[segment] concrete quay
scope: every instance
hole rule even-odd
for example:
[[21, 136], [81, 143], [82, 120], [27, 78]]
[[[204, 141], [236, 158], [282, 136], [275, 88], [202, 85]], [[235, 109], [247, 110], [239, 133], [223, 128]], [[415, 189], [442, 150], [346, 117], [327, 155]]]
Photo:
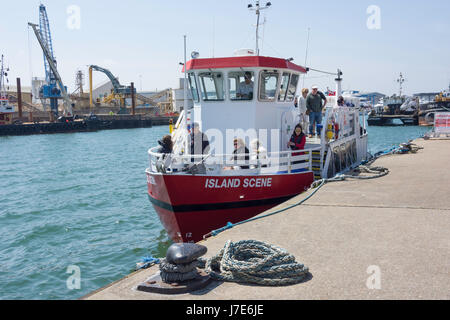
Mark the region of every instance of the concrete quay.
[[[420, 140], [414, 142], [425, 148], [414, 154], [392, 155], [379, 158], [373, 165], [389, 168], [390, 173], [382, 178], [367, 180], [350, 180], [326, 184], [313, 197], [303, 204], [276, 215], [235, 227], [201, 243], [209, 248], [205, 258], [213, 256], [224, 246], [227, 240], [235, 241], [253, 239], [267, 242], [284, 248], [296, 257], [297, 261], [309, 267], [311, 277], [304, 282], [296, 285], [280, 287], [265, 287], [243, 284], [215, 282], [202, 291], [178, 295], [164, 295], [135, 291], [135, 287], [158, 271], [158, 266], [136, 272], [110, 285], [93, 292], [81, 299], [206, 300], [291, 300], [314, 299], [450, 299], [450, 140]], [[283, 208], [300, 201], [307, 195], [302, 194], [271, 210]], [[373, 286], [373, 276], [379, 276], [379, 288]]]

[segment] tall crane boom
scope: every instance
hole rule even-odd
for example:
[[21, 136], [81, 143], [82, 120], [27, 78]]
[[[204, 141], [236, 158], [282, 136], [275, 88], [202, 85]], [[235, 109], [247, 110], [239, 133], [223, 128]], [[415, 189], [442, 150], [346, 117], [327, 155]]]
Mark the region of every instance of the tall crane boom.
[[50, 55], [50, 59], [49, 60], [44, 53], [44, 65], [45, 69], [46, 81], [49, 84], [55, 80], [50, 67], [48, 60], [54, 61], [56, 64], [56, 61], [54, 57], [52, 41], [50, 30], [49, 20], [47, 14], [45, 6], [41, 4], [39, 8], [39, 31], [42, 41], [46, 46]]
[[62, 79], [57, 69], [56, 61], [54, 57], [51, 37], [49, 23], [45, 7], [44, 5], [40, 5], [39, 9], [40, 25], [39, 29], [37, 24], [28, 23], [32, 28], [39, 43], [43, 51], [46, 77], [46, 84], [40, 88], [40, 95], [41, 99], [50, 99], [50, 105], [54, 116], [58, 117], [58, 99], [63, 99], [64, 109], [64, 116], [68, 117], [72, 117], [73, 115], [72, 105], [67, 92], [67, 88], [63, 84]]

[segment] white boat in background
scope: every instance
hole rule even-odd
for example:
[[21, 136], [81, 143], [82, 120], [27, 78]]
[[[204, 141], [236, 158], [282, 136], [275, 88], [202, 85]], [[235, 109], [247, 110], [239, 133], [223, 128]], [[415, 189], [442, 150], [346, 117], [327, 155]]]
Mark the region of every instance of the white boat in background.
[[4, 64], [4, 57], [2, 54], [1, 58], [0, 75], [0, 125], [11, 124], [12, 122], [12, 115], [14, 111], [14, 107], [9, 103], [6, 87], [7, 78], [9, 69], [5, 69]]
[[404, 103], [400, 106], [400, 112], [403, 114], [412, 114], [419, 110], [420, 103], [418, 98], [410, 97], [406, 97], [406, 99]]

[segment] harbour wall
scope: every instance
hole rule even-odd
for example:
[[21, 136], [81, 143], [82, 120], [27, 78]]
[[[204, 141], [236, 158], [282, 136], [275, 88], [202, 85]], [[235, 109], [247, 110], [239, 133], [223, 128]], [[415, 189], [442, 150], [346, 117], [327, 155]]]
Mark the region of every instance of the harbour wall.
[[142, 115], [98, 115], [96, 120], [91, 120], [88, 118], [65, 122], [25, 122], [21, 124], [3, 125], [0, 126], [0, 136], [4, 136], [40, 134], [60, 133], [81, 132], [85, 132], [101, 130], [114, 129], [146, 128], [154, 126], [167, 125], [168, 126], [171, 118], [174, 124], [177, 120], [177, 116], [173, 117], [150, 117]]

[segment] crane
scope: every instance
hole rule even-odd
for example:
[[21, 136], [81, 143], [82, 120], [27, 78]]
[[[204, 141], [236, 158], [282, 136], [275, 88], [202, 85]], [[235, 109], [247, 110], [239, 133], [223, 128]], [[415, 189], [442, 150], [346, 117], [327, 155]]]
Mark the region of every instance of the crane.
[[[125, 106], [125, 98], [131, 97], [131, 86], [127, 86], [121, 85], [117, 78], [109, 70], [99, 66], [95, 65], [89, 65], [89, 76], [90, 98], [90, 105], [93, 109], [93, 91], [92, 74], [94, 70], [104, 73], [108, 77], [111, 82], [113, 86], [112, 92], [109, 96], [105, 97], [103, 101], [110, 104], [114, 100], [119, 100], [122, 108]], [[136, 92], [136, 88], [134, 88], [134, 91], [136, 99], [161, 109], [161, 112], [165, 112], [168, 110], [172, 110], [173, 108], [172, 94], [171, 89], [166, 89], [157, 93], [151, 97], [147, 97]], [[165, 96], [167, 97], [168, 101], [163, 102], [159, 102], [156, 100]]]
[[[93, 88], [92, 81], [93, 77], [92, 76], [93, 70], [101, 72], [105, 74], [110, 80], [113, 86], [113, 91], [110, 96], [105, 98], [106, 101], [110, 101], [117, 98], [120, 100], [120, 106], [124, 108], [125, 102], [125, 98], [131, 95], [131, 86], [127, 86], [121, 85], [117, 78], [107, 69], [96, 65], [89, 65], [89, 73], [90, 95], [90, 103], [91, 109], [93, 106]], [[134, 89], [134, 93], [136, 93], [136, 89]]]
[[64, 86], [60, 75], [57, 69], [57, 63], [53, 53], [53, 48], [48, 17], [45, 6], [42, 3], [39, 8], [39, 25], [31, 23], [28, 23], [32, 28], [43, 51], [45, 72], [46, 76], [46, 84], [40, 88], [39, 93], [41, 99], [49, 99], [51, 111], [54, 117], [58, 117], [58, 99], [63, 99], [64, 109], [64, 116], [70, 118], [73, 116], [72, 105], [67, 92], [67, 87]]

